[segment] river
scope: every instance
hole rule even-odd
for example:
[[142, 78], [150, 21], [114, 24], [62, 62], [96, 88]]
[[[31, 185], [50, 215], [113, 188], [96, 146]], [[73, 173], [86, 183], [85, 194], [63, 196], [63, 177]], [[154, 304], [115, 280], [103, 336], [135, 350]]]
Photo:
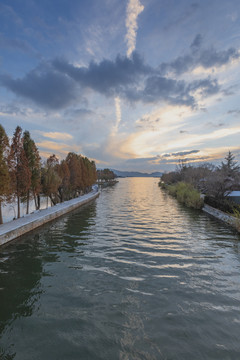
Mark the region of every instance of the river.
[[240, 354], [240, 237], [230, 228], [200, 211], [187, 209], [157, 187], [158, 178], [125, 178], [113, 187], [105, 188], [97, 200], [47, 225], [0, 249], [0, 360], [101, 360], [127, 360], [144, 359], [149, 360], [240, 359]]

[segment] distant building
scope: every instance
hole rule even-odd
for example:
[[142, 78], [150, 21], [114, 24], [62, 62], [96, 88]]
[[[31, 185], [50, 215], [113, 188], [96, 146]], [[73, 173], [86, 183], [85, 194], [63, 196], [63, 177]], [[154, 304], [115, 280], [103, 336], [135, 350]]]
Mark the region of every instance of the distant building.
[[227, 196], [229, 199], [230, 200], [238, 204], [240, 204], [240, 191], [232, 191], [232, 192], [227, 195]]

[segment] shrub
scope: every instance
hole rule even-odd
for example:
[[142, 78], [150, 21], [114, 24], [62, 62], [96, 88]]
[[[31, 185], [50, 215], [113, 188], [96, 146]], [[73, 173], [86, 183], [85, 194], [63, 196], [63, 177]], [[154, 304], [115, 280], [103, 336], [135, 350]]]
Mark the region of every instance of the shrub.
[[169, 194], [177, 198], [178, 201], [184, 204], [189, 207], [197, 209], [201, 209], [203, 205], [203, 201], [200, 196], [200, 193], [190, 184], [182, 182], [179, 182], [178, 184], [172, 185], [167, 186], [167, 190]]
[[234, 214], [240, 211], [240, 206], [226, 199], [219, 199], [209, 196], [205, 196], [204, 202], [209, 205], [222, 211], [227, 213]]

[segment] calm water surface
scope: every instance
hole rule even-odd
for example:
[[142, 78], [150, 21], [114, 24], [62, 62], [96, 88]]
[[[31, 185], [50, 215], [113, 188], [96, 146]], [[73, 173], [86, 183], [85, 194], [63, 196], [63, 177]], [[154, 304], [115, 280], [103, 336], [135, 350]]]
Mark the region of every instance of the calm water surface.
[[201, 212], [187, 209], [165, 194], [157, 187], [157, 179], [145, 178], [121, 179], [116, 186], [103, 190], [100, 197], [94, 202], [81, 208], [75, 212], [26, 236], [19, 241], [0, 249], [0, 360], [58, 360], [101, 359], [105, 360], [156, 359], [188, 360], [201, 359], [240, 359], [240, 270], [239, 235], [229, 228]]

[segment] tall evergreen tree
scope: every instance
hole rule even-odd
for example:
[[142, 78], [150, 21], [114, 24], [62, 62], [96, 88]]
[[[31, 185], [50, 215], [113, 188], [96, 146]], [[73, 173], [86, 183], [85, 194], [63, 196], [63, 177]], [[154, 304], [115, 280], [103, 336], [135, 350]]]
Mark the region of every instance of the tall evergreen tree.
[[61, 184], [59, 185], [58, 192], [61, 203], [62, 202], [66, 200], [69, 200], [70, 192], [70, 173], [68, 165], [66, 161], [67, 160], [62, 160], [60, 164], [56, 166], [56, 169], [59, 176], [61, 180]]
[[2, 201], [4, 201], [5, 200], [7, 195], [9, 195], [10, 189], [10, 179], [8, 163], [9, 155], [9, 141], [4, 129], [1, 124], [0, 127], [0, 224], [4, 223], [3, 222], [2, 213]]
[[31, 184], [31, 173], [28, 164], [28, 162], [23, 146], [22, 129], [18, 125], [14, 133], [11, 145], [11, 155], [10, 153], [12, 165], [11, 170], [11, 175], [13, 187], [13, 191], [17, 199], [17, 217], [20, 218], [20, 203], [21, 199], [23, 200], [27, 198], [27, 194], [30, 188]]
[[74, 152], [70, 152], [67, 156], [66, 161], [68, 165], [70, 173], [70, 185], [73, 196], [74, 197], [76, 197], [78, 193], [80, 193], [83, 188], [82, 172], [82, 168], [81, 157], [75, 153]]
[[57, 197], [58, 189], [61, 183], [61, 179], [57, 172], [57, 169], [58, 161], [57, 157], [53, 154], [48, 158], [46, 163], [42, 170], [42, 190], [45, 195], [50, 198], [52, 204], [55, 205], [57, 201], [56, 199]]
[[34, 197], [36, 209], [38, 208], [36, 197], [39, 194], [41, 186], [41, 169], [40, 158], [39, 153], [34, 141], [31, 138], [29, 131], [25, 131], [23, 135], [23, 146], [28, 163], [28, 166], [30, 170], [31, 174], [31, 186], [27, 193], [27, 208], [26, 212], [28, 215], [29, 211], [30, 190], [31, 188], [32, 196]]
[[230, 150], [229, 152], [225, 158], [225, 162], [222, 162], [221, 169], [222, 170], [226, 173], [227, 176], [231, 177], [231, 176], [233, 177], [239, 172], [240, 168], [237, 164], [237, 161], [233, 160], [235, 159], [235, 157]]

